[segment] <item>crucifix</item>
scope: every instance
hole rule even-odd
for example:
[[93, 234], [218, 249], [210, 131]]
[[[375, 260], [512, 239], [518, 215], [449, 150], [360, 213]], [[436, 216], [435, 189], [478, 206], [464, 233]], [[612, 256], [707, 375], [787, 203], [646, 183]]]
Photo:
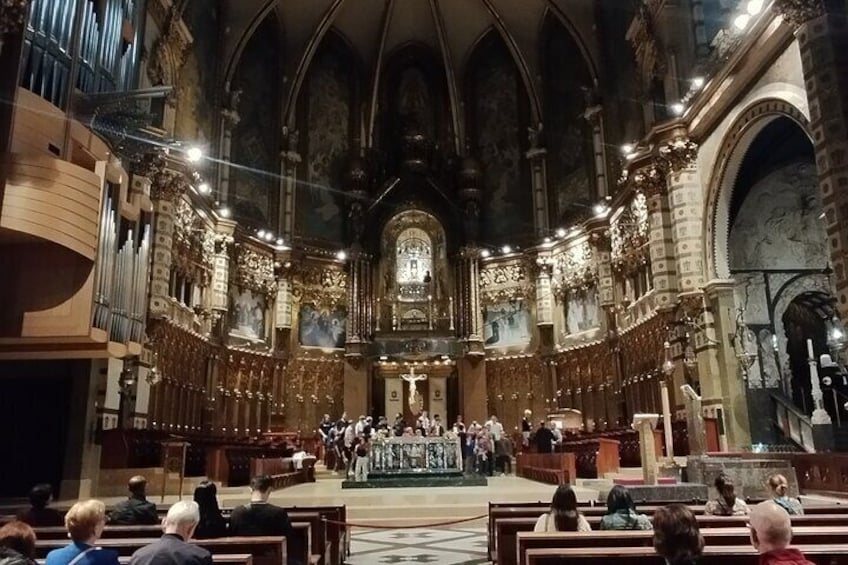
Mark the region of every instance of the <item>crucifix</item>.
[[411, 367], [409, 373], [399, 375], [403, 380], [409, 383], [409, 389], [408, 404], [410, 409], [413, 413], [417, 413], [421, 411], [421, 400], [417, 392], [416, 382], [426, 380], [428, 376], [427, 374], [416, 374], [413, 366]]

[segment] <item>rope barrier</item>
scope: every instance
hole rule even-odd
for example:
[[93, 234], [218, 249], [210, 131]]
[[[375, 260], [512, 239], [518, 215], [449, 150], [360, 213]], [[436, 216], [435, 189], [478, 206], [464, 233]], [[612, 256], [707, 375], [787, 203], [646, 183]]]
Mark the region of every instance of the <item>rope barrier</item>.
[[410, 525], [388, 525], [368, 524], [357, 522], [337, 521], [324, 518], [325, 523], [348, 527], [354, 527], [370, 529], [386, 529], [390, 530], [401, 529], [418, 529], [435, 528], [475, 521], [489, 517], [487, 513], [482, 515], [457, 519], [448, 521], [430, 524]]

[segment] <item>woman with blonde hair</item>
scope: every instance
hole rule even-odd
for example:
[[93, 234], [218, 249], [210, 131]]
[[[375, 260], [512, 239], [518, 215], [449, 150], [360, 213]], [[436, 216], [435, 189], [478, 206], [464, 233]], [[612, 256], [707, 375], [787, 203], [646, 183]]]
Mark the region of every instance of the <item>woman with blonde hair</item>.
[[106, 515], [104, 502], [92, 499], [75, 503], [65, 515], [65, 525], [72, 542], [65, 547], [48, 552], [45, 565], [118, 565], [118, 554], [115, 550], [99, 548], [95, 545], [102, 533], [106, 523]]

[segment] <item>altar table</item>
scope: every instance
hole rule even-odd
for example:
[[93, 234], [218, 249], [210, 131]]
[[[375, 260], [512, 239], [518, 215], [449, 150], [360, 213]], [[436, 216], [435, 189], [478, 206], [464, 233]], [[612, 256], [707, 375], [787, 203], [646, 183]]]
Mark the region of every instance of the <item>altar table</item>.
[[373, 440], [370, 449], [370, 475], [385, 476], [415, 474], [430, 475], [461, 474], [463, 462], [459, 437], [391, 437]]

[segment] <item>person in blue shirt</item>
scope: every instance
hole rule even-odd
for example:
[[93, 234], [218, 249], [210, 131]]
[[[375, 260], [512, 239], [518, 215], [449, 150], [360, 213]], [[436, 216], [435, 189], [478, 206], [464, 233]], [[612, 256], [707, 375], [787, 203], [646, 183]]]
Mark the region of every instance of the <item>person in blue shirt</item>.
[[102, 533], [106, 523], [106, 509], [104, 503], [94, 499], [78, 502], [72, 506], [65, 516], [65, 524], [72, 541], [68, 546], [48, 552], [45, 565], [119, 565], [118, 552], [114, 550], [100, 548], [95, 545]]

